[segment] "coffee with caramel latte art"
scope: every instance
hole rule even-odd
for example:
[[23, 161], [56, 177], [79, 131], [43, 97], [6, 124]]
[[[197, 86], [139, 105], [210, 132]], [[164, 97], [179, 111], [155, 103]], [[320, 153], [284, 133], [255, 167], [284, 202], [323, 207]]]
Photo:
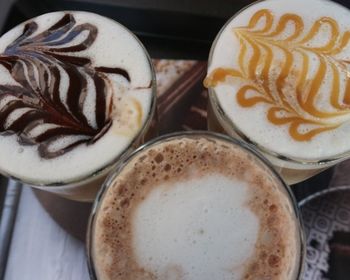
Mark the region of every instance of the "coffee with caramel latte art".
[[57, 12], [43, 15], [25, 22], [0, 37], [0, 169], [4, 173], [31, 182], [46, 184], [76, 180], [103, 168], [117, 158], [132, 142], [145, 125], [150, 112], [153, 98], [152, 88], [153, 86], [151, 66], [143, 48], [136, 38], [121, 25], [111, 20], [95, 14], [83, 12]]
[[329, 0], [267, 0], [253, 4], [231, 19], [217, 39], [212, 55], [205, 84], [213, 89], [215, 97], [221, 109], [238, 130], [250, 140], [264, 149], [287, 157], [313, 161], [340, 155], [350, 150], [349, 134], [350, 126], [350, 11]]

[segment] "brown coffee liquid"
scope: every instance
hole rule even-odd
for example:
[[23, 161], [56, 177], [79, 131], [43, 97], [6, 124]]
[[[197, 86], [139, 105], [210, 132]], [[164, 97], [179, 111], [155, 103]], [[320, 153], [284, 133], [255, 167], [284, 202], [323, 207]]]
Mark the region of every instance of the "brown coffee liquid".
[[93, 242], [92, 254], [98, 279], [265, 279], [295, 279], [299, 268], [300, 246], [298, 222], [294, 213], [292, 204], [279, 180], [275, 178], [271, 171], [252, 155], [236, 145], [212, 138], [198, 137], [184, 137], [152, 145], [141, 152], [128, 163], [110, 185], [103, 198], [96, 216], [92, 238]]

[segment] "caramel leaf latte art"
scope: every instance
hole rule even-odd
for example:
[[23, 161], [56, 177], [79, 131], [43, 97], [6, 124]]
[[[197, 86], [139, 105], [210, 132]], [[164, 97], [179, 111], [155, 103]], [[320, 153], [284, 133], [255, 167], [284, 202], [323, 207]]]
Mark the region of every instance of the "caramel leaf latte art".
[[[84, 56], [81, 52], [88, 49], [93, 45], [98, 33], [98, 28], [90, 23], [77, 24], [73, 14], [65, 13], [61, 19], [44, 31], [37, 34], [38, 26], [34, 20], [25, 24], [22, 34], [10, 44], [0, 56], [0, 64], [5, 67], [17, 84], [0, 84], [0, 135], [18, 135], [18, 142], [22, 145], [37, 145], [40, 156], [45, 159], [59, 157], [81, 144], [92, 144], [102, 137], [111, 126], [112, 122], [111, 114], [116, 114], [112, 94], [111, 77], [117, 75], [125, 79], [126, 84], [130, 82], [130, 77], [127, 71], [121, 68], [95, 67], [88, 56]], [[86, 100], [92, 91], [95, 100], [92, 117], [87, 117]], [[70, 80], [67, 86], [62, 88], [61, 82], [63, 78]], [[136, 109], [140, 107], [135, 100], [134, 105]], [[137, 118], [141, 119], [142, 109]]]
[[[233, 34], [239, 41], [240, 47], [238, 55], [238, 69], [221, 67], [215, 68], [205, 80], [205, 85], [211, 88], [223, 83], [236, 83], [237, 79], [244, 82], [236, 94], [237, 103], [241, 106], [247, 108], [264, 104], [268, 107], [266, 113], [268, 121], [277, 126], [288, 126], [290, 136], [297, 141], [309, 141], [323, 132], [332, 130], [349, 121], [350, 117], [350, 82], [349, 61], [340, 55], [349, 47], [350, 31], [342, 31], [335, 18], [325, 16], [317, 19], [307, 29], [302, 17], [294, 13], [286, 13], [278, 18], [268, 9], [260, 9], [252, 16], [247, 26], [233, 28]], [[320, 106], [317, 100], [326, 98], [327, 106]], [[331, 81], [329, 86], [322, 84], [326, 78]], [[327, 38], [320, 41], [322, 33], [326, 33]], [[316, 62], [316, 71], [311, 66]]]

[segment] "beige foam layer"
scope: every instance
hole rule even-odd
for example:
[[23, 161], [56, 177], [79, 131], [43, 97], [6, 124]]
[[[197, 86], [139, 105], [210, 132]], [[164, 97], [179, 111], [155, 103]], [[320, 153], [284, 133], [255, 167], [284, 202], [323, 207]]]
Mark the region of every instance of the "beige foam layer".
[[[232, 179], [246, 182], [249, 187], [249, 199], [243, 203], [256, 215], [260, 223], [258, 235], [255, 245], [255, 251], [244, 265], [244, 279], [294, 279], [298, 267], [299, 241], [297, 224], [292, 209], [291, 203], [281, 189], [280, 183], [274, 178], [270, 171], [254, 160], [252, 156], [243, 150], [224, 142], [200, 138], [196, 139], [185, 138], [166, 142], [152, 147], [138, 154], [122, 171], [109, 188], [100, 206], [100, 210], [96, 218], [93, 242], [93, 255], [97, 272], [99, 279], [162, 279], [153, 271], [146, 267], [142, 267], [137, 260], [133, 246], [134, 233], [132, 225], [135, 212], [140, 204], [146, 199], [152, 189], [165, 184], [170, 188], [177, 182], [205, 176], [209, 174], [219, 174]], [[169, 271], [177, 279], [187, 279], [183, 274]]]

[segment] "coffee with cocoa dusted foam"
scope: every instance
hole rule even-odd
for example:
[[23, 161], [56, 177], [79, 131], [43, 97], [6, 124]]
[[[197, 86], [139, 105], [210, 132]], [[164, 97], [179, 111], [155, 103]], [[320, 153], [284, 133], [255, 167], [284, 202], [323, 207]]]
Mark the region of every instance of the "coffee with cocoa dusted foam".
[[250, 152], [224, 138], [205, 135], [173, 137], [153, 144], [142, 150], [130, 159], [124, 167], [111, 180], [98, 207], [92, 224], [90, 253], [97, 278], [101, 280], [120, 279], [215, 280], [228, 279], [296, 279], [299, 273], [301, 256], [299, 222], [292, 203], [281, 182], [268, 167]]
[[117, 158], [134, 140], [148, 120], [153, 100], [152, 86], [152, 70], [147, 56], [142, 46], [128, 30], [116, 22], [95, 14], [84, 12], [54, 12], [29, 20], [8, 32], [0, 38], [0, 171], [23, 180], [40, 184], [78, 180], [103, 168]]

